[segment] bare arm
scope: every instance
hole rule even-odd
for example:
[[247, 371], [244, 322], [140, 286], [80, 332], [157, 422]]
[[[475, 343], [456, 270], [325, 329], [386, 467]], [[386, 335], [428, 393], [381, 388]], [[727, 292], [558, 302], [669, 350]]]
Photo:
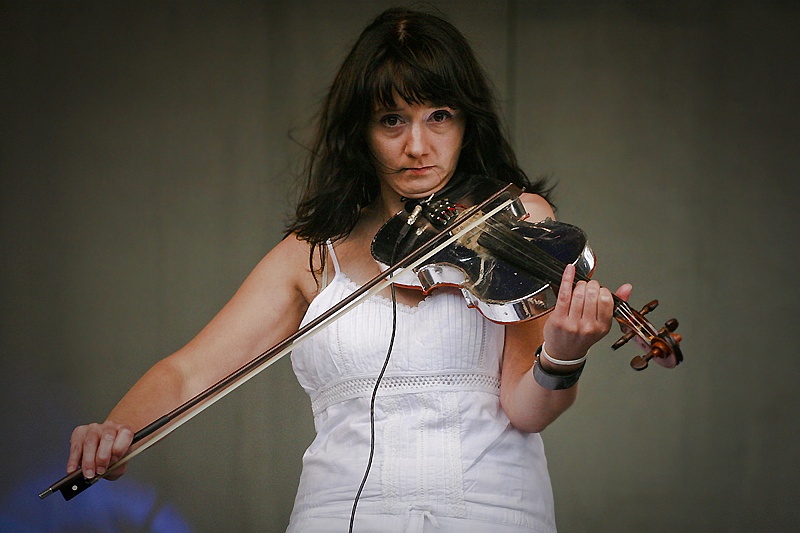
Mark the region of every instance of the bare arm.
[[[96, 473], [103, 474], [110, 463], [120, 458], [130, 446], [133, 433], [183, 403], [242, 366], [259, 354], [296, 331], [316, 287], [307, 265], [309, 247], [293, 237], [287, 237], [262, 259], [232, 298], [202, 331], [184, 347], [156, 364], [142, 376], [111, 412], [105, 423], [80, 426], [74, 430], [71, 441], [67, 472], [74, 472], [80, 464], [85, 477], [90, 478]], [[119, 477], [124, 471], [124, 467], [109, 475], [109, 479]]]
[[[547, 316], [531, 321], [506, 326], [506, 333], [501, 382], [501, 405], [514, 426], [523, 431], [538, 432], [543, 430], [575, 402], [577, 395], [577, 384], [567, 389], [554, 391], [540, 386], [535, 380], [532, 372], [535, 351], [542, 343], [546, 343], [548, 353], [557, 359], [574, 360], [586, 354], [590, 346], [605, 336], [610, 329], [613, 309], [612, 294], [595, 281], [577, 283], [573, 289], [574, 267], [568, 266], [563, 276], [555, 309]], [[549, 206], [541, 197], [530, 195], [522, 196], [532, 220], [541, 220], [547, 217], [555, 218]], [[543, 359], [539, 362], [545, 371], [552, 374], [566, 374], [576, 371], [580, 365], [557, 366]], [[630, 292], [630, 286], [625, 286], [620, 293]]]

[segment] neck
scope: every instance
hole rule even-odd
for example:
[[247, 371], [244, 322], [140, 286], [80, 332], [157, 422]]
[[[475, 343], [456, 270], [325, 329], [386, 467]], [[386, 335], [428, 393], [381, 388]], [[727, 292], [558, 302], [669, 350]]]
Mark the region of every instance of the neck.
[[397, 213], [403, 210], [405, 202], [403, 198], [393, 191], [388, 191], [382, 190], [381, 193], [368, 207], [376, 217], [380, 218], [384, 222], [388, 220]]

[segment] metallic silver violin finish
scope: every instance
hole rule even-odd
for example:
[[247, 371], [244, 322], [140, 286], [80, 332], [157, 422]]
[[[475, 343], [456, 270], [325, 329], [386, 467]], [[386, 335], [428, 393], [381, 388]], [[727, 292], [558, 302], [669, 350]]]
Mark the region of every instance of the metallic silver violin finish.
[[[409, 201], [403, 210], [387, 222], [373, 238], [372, 255], [382, 267], [394, 263], [394, 257], [401, 257], [445, 231], [459, 235], [452, 245], [433, 255], [426, 262], [394, 279], [395, 284], [422, 289], [425, 293], [439, 286], [452, 286], [460, 288], [468, 305], [477, 309], [490, 320], [500, 323], [512, 323], [539, 317], [555, 307], [557, 289], [566, 264], [573, 264], [576, 268], [575, 282], [590, 279], [595, 266], [595, 256], [588, 246], [585, 233], [578, 227], [549, 219], [535, 223], [525, 222], [527, 214], [519, 198], [521, 189], [508, 185], [483, 204], [488, 207], [503, 201], [508, 205], [467, 232], [453, 226], [453, 221], [460, 220], [467, 207], [480, 202], [501, 187], [496, 180], [478, 176], [458, 176], [454, 185], [426, 199]], [[645, 369], [652, 358], [663, 359], [666, 366], [677, 366], [683, 359], [679, 344], [682, 336], [673, 333], [679, 324], [672, 318], [659, 331], [643, 317], [659, 304], [655, 299], [638, 312], [621, 299], [614, 297], [614, 315], [625, 334], [611, 347], [615, 350], [636, 336], [649, 349], [648, 354], [634, 358], [630, 365], [637, 370]]]

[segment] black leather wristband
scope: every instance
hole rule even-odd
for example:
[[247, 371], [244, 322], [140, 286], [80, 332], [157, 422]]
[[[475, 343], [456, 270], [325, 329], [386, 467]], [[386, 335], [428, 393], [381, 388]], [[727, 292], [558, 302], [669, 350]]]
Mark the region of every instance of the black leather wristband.
[[585, 362], [575, 371], [568, 374], [551, 374], [544, 370], [541, 365], [539, 359], [541, 351], [541, 346], [536, 350], [535, 361], [533, 369], [533, 375], [536, 382], [541, 386], [550, 390], [562, 390], [570, 388], [576, 384], [585, 366]]

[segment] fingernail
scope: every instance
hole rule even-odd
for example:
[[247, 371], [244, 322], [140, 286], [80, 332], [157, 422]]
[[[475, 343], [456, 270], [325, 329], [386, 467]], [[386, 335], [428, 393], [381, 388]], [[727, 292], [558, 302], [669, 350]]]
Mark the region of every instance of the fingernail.
[[87, 469], [85, 472], [85, 478], [90, 479], [94, 477], [94, 470], [92, 469]]
[[103, 467], [98, 467], [97, 470], [97, 474], [99, 475], [103, 475], [106, 469]]

